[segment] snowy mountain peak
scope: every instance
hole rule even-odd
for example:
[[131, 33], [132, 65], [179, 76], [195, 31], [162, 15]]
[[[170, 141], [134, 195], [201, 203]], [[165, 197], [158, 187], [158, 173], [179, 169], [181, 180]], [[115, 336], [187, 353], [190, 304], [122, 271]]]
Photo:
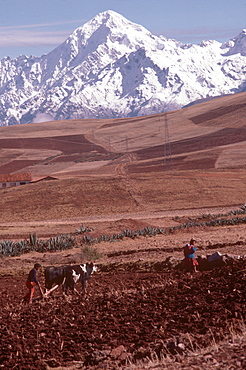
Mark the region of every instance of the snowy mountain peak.
[[101, 25], [102, 24], [106, 24], [107, 26], [119, 28], [123, 25], [127, 25], [132, 23], [129, 21], [124, 17], [115, 11], [109, 10], [100, 13], [87, 23], [90, 27], [93, 24], [97, 24]]
[[74, 39], [79, 40], [83, 46], [88, 45], [95, 47], [104, 44], [109, 43], [108, 46], [115, 47], [119, 47], [120, 45], [124, 45], [133, 49], [138, 49], [138, 46], [143, 46], [147, 37], [149, 43], [150, 32], [140, 25], [131, 22], [121, 15], [111, 10], [100, 13], [90, 21], [85, 24], [74, 31], [67, 41]]
[[82, 63], [89, 55], [93, 56], [97, 53], [104, 54], [105, 59], [108, 53], [116, 59], [121, 55], [123, 55], [131, 50], [136, 50], [145, 45], [145, 43], [149, 44], [150, 32], [140, 25], [131, 22], [116, 12], [110, 10], [100, 13], [91, 20], [75, 30], [63, 44], [50, 53], [48, 59], [51, 59], [55, 64], [62, 63], [62, 67], [73, 66]]
[[86, 43], [92, 36], [96, 32], [98, 37], [100, 32], [101, 38], [108, 36], [106, 35], [114, 34], [119, 35], [123, 32], [129, 31], [126, 33], [135, 32], [148, 32], [145, 28], [141, 26], [131, 22], [119, 14], [110, 10], [100, 13], [91, 20], [82, 26], [76, 29], [69, 38], [70, 39], [76, 37], [83, 38], [83, 42]]
[[101, 25], [103, 24], [110, 28], [111, 30], [116, 29], [116, 32], [119, 32], [120, 29], [132, 28], [136, 31], [143, 31], [146, 29], [142, 26], [137, 24], [130, 21], [123, 16], [116, 12], [111, 10], [110, 10], [100, 13], [96, 16], [90, 21], [86, 24], [90, 27], [93, 25], [97, 24]]
[[75, 30], [64, 42], [48, 54], [40, 57], [32, 57], [20, 56], [14, 59], [5, 58], [0, 61], [0, 125], [6, 125], [53, 119], [125, 117], [153, 114], [176, 109], [199, 99], [243, 91], [246, 87], [245, 75], [246, 37], [246, 29], [236, 37], [223, 44], [213, 40], [203, 41], [199, 45], [185, 44], [160, 36], [153, 35], [145, 28], [128, 20], [110, 9], [97, 15], [91, 20]]

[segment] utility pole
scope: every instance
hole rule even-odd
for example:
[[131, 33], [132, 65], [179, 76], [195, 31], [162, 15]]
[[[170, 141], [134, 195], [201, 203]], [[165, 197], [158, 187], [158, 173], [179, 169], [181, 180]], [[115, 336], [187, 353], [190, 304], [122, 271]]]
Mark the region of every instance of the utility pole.
[[129, 151], [128, 138], [127, 134], [126, 136], [126, 140], [125, 138], [126, 142], [126, 151], [128, 154]]
[[111, 142], [111, 141], [110, 137], [108, 137], [108, 159], [111, 160], [112, 158]]
[[93, 126], [91, 130], [92, 132], [92, 139], [94, 142], [94, 128]]
[[173, 165], [172, 161], [171, 148], [169, 136], [168, 126], [167, 113], [165, 115], [165, 124], [164, 129], [165, 127], [164, 136], [164, 171], [173, 170]]

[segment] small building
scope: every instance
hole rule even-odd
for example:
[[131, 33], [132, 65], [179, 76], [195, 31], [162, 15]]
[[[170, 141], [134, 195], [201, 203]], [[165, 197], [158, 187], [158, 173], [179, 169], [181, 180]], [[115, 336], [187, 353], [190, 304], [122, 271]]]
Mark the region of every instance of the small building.
[[31, 181], [31, 175], [28, 173], [17, 173], [15, 174], [0, 174], [0, 189], [4, 189], [6, 188], [13, 187], [21, 185], [29, 184]]

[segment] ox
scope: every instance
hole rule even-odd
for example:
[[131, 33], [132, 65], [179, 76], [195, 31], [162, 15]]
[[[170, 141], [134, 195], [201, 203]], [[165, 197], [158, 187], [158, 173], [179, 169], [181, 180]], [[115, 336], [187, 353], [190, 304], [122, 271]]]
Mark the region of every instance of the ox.
[[64, 293], [67, 294], [69, 288], [73, 293], [78, 292], [75, 288], [75, 283], [80, 282], [82, 286], [82, 292], [84, 293], [86, 288], [86, 284], [90, 276], [93, 272], [97, 271], [97, 267], [92, 263], [88, 263], [81, 265], [69, 265], [58, 267], [50, 266], [45, 269], [45, 286], [47, 290], [45, 294], [46, 296], [52, 292], [61, 285]]

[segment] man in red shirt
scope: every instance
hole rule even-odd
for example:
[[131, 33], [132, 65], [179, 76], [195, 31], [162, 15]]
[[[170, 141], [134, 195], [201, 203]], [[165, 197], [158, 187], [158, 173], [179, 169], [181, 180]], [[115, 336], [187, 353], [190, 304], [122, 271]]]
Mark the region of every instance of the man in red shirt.
[[37, 272], [41, 267], [42, 266], [38, 263], [35, 263], [34, 268], [30, 270], [26, 283], [27, 289], [28, 287], [28, 292], [25, 296], [23, 300], [31, 304], [34, 295], [35, 289], [35, 284], [39, 286], [38, 287], [42, 297], [43, 297], [43, 292], [41, 287], [37, 278]]

